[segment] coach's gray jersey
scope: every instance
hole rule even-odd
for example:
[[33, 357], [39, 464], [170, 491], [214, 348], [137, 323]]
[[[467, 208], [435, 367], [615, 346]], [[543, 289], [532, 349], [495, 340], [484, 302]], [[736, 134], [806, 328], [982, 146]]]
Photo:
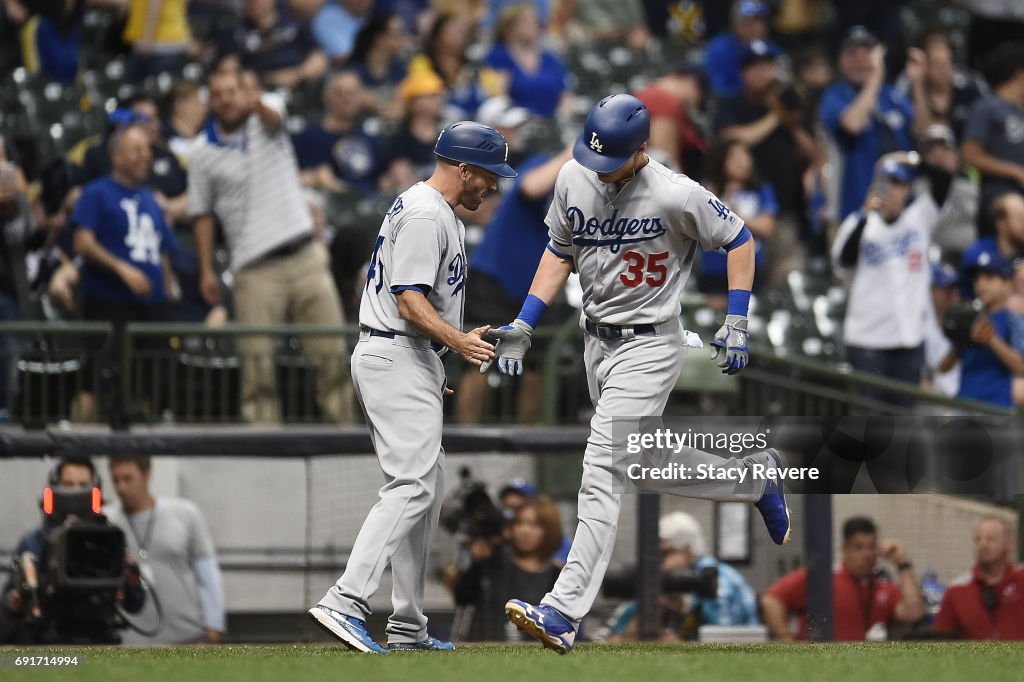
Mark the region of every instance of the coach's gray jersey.
[[596, 322], [623, 325], [658, 323], [680, 316], [680, 298], [699, 245], [707, 251], [725, 246], [739, 235], [744, 222], [711, 193], [687, 176], [673, 172], [652, 159], [622, 189], [600, 182], [596, 174], [571, 159], [559, 170], [553, 198], [546, 219], [550, 240], [549, 248], [559, 254], [572, 257], [583, 288], [584, 313]]
[[399, 196], [386, 214], [373, 249], [359, 313], [360, 324], [375, 329], [410, 335], [419, 335], [419, 331], [399, 314], [396, 294], [403, 289], [424, 285], [431, 288], [427, 297], [442, 319], [457, 329], [462, 330], [464, 293], [467, 271], [464, 242], [466, 229], [439, 192], [428, 184], [421, 181]]

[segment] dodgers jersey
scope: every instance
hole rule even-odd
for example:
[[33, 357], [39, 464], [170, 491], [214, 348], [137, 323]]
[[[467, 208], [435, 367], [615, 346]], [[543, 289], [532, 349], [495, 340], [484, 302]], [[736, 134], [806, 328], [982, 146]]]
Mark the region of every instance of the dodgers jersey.
[[444, 321], [461, 331], [463, 322], [464, 295], [467, 276], [467, 261], [465, 253], [465, 227], [439, 192], [424, 182], [419, 182], [398, 197], [385, 216], [372, 253], [359, 313], [360, 324], [374, 329], [419, 337], [419, 331], [400, 315], [396, 293], [406, 289], [417, 288], [425, 291], [428, 300]]
[[860, 212], [853, 213], [841, 224], [832, 248], [832, 259], [837, 273], [851, 281], [844, 325], [844, 342], [849, 345], [873, 349], [913, 348], [923, 343], [933, 304], [930, 293], [931, 269], [927, 257], [932, 232], [938, 220], [940, 210], [929, 192], [918, 195], [893, 224], [887, 224], [876, 210], [869, 212], [862, 235], [856, 265], [852, 272], [839, 264], [839, 257], [845, 244], [862, 216]]
[[689, 177], [674, 172], [652, 159], [622, 188], [601, 182], [596, 174], [571, 159], [560, 169], [555, 185], [554, 196], [546, 217], [550, 241], [548, 248], [559, 256], [572, 258], [583, 289], [583, 311], [591, 320], [600, 323], [622, 325], [657, 324], [680, 316], [680, 299], [699, 245], [709, 251], [730, 244], [739, 234], [745, 223], [714, 195]]

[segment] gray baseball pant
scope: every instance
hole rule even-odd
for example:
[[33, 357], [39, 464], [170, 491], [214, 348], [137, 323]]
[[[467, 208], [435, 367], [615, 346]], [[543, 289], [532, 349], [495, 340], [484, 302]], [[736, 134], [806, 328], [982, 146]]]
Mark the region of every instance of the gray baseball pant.
[[415, 643], [427, 638], [427, 619], [423, 613], [424, 589], [430, 548], [437, 527], [444, 491], [444, 453], [441, 443], [443, 418], [442, 405], [445, 371], [440, 357], [421, 339], [399, 336], [394, 339], [370, 337], [363, 331], [352, 357], [351, 367], [357, 398], [365, 413], [375, 451], [386, 481], [379, 493], [379, 500], [368, 514], [355, 540], [346, 569], [319, 604], [352, 617], [364, 619], [371, 613], [368, 601], [378, 588], [386, 565], [391, 562], [393, 582], [392, 604], [394, 609], [387, 626], [388, 643]]

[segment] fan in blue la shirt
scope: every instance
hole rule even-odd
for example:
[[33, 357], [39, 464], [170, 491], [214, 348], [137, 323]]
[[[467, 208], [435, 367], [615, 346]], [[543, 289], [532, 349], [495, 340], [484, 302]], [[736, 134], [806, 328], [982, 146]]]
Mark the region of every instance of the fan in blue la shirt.
[[116, 258], [127, 262], [140, 270], [150, 282], [151, 290], [148, 296], [139, 299], [114, 272], [86, 261], [81, 271], [81, 289], [84, 297], [91, 300], [134, 303], [143, 302], [161, 303], [167, 301], [161, 255], [176, 252], [176, 242], [152, 193], [143, 186], [133, 188], [120, 184], [108, 175], [86, 185], [72, 215], [72, 221], [76, 228], [91, 231], [100, 245]]

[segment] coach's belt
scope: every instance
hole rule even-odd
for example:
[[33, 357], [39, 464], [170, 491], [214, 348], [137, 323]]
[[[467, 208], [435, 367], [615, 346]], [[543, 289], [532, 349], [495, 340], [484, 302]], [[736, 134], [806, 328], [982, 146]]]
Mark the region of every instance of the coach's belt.
[[596, 323], [589, 319], [586, 319], [584, 325], [587, 332], [588, 333], [603, 340], [614, 340], [624, 338], [631, 338], [639, 335], [656, 334], [656, 326], [652, 324], [645, 324], [629, 326], [623, 326], [608, 324]]
[[409, 341], [411, 346], [424, 349], [428, 348], [434, 352], [439, 353], [447, 348], [444, 345], [425, 338], [412, 336], [379, 330], [363, 326], [361, 330], [360, 338], [363, 339], [363, 336], [393, 339], [400, 336]]

